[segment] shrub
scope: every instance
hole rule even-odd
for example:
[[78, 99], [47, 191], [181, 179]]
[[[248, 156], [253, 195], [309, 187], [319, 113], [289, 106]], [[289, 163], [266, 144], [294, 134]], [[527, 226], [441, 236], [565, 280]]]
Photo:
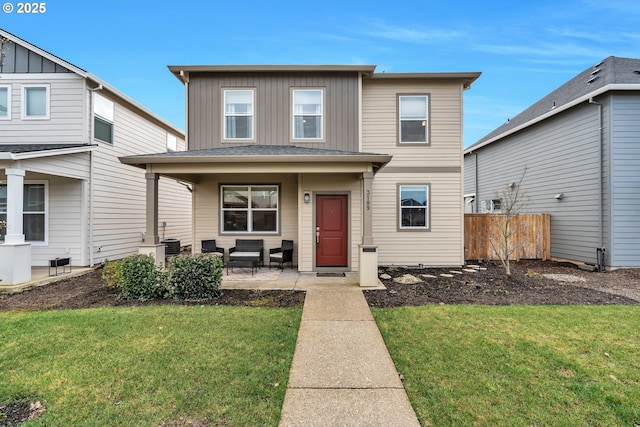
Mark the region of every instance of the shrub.
[[223, 264], [220, 257], [212, 254], [197, 254], [179, 257], [174, 257], [170, 260], [168, 286], [168, 296], [178, 299], [201, 299], [212, 298], [218, 295], [218, 289], [221, 281]]
[[153, 256], [140, 254], [127, 257], [114, 262], [107, 263], [104, 270], [103, 275], [108, 285], [120, 288], [125, 299], [136, 299], [143, 301], [164, 296], [166, 288], [166, 279], [164, 274], [156, 264]]

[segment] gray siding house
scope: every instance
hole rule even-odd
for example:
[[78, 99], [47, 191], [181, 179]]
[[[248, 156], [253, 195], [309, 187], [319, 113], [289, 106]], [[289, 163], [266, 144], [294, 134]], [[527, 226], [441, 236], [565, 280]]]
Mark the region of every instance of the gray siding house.
[[[122, 165], [117, 157], [142, 151], [184, 151], [184, 133], [95, 76], [5, 31], [0, 30], [2, 55], [0, 59], [0, 221], [8, 223], [0, 232], [0, 286], [30, 281], [31, 267], [48, 266], [50, 259], [69, 258], [73, 266], [92, 266], [108, 258], [112, 260], [136, 253], [146, 230], [144, 172]], [[191, 243], [191, 196], [187, 187], [164, 177], [159, 184], [161, 226], [158, 233], [169, 238], [178, 238], [184, 246]]]
[[605, 248], [605, 263], [612, 267], [640, 267], [640, 59], [608, 57], [578, 75], [475, 143], [464, 151], [464, 187], [466, 212], [480, 212], [499, 211], [499, 205], [491, 202], [507, 183], [516, 182], [527, 168], [522, 188], [529, 199], [527, 212], [551, 213], [551, 255], [553, 259], [595, 264], [597, 248]]
[[[264, 249], [279, 247], [283, 239], [294, 241], [294, 263], [300, 271], [363, 272], [367, 263], [377, 281], [377, 264], [413, 264], [459, 266], [463, 264], [462, 147], [462, 118], [463, 94], [481, 73], [374, 73], [375, 66], [363, 65], [202, 65], [168, 67], [185, 86], [187, 107], [187, 151], [176, 153], [156, 153], [122, 157], [121, 162], [145, 169], [148, 176], [167, 176], [193, 183], [193, 204], [194, 242], [216, 238], [217, 245], [230, 249], [241, 238], [264, 240]], [[148, 210], [148, 225], [153, 230], [157, 213]], [[148, 197], [154, 198], [154, 180], [148, 179]]]

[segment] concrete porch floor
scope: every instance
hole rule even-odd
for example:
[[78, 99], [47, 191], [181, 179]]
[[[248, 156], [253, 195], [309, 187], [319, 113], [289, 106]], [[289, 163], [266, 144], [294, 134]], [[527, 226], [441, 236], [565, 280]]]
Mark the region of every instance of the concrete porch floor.
[[[224, 270], [220, 289], [293, 290], [334, 289], [343, 289], [347, 288], [358, 289], [386, 289], [380, 281], [376, 287], [359, 287], [359, 274], [355, 272], [347, 272], [344, 277], [320, 277], [314, 272], [299, 272], [293, 269], [283, 269], [275, 280], [262, 280], [258, 277], [254, 278], [249, 274], [241, 280], [231, 280]], [[71, 273], [68, 269], [64, 273], [60, 267], [57, 275], [49, 276], [49, 267], [33, 267], [31, 271], [31, 281], [17, 285], [0, 286], [0, 292], [17, 292], [34, 287], [45, 285], [50, 283], [85, 274], [94, 269], [87, 267], [73, 267]], [[55, 273], [53, 269], [51, 274]]]

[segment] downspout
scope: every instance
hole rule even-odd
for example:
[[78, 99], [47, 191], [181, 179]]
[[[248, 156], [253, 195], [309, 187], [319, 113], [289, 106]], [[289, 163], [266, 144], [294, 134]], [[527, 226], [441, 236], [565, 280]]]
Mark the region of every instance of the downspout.
[[475, 212], [473, 213], [477, 213], [479, 212], [478, 207], [478, 200], [479, 196], [478, 191], [478, 167], [477, 152], [471, 152], [474, 156], [475, 167], [474, 168], [474, 190], [475, 194], [474, 201], [474, 208]]
[[589, 100], [589, 104], [598, 105], [598, 141], [599, 163], [600, 163], [599, 168], [598, 184], [599, 188], [598, 190], [599, 210], [599, 247], [602, 248], [604, 243], [603, 240], [604, 227], [603, 222], [603, 173], [603, 135], [602, 112], [602, 104], [594, 101], [592, 96]]

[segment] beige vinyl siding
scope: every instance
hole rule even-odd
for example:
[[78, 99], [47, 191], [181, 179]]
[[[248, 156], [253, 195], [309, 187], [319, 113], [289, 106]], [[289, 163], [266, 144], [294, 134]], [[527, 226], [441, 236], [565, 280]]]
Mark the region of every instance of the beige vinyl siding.
[[[94, 260], [97, 264], [105, 259], [116, 259], [138, 252], [138, 248], [142, 241], [142, 234], [145, 230], [146, 206], [146, 187], [145, 170], [121, 164], [117, 157], [142, 153], [166, 152], [166, 130], [136, 114], [116, 101], [114, 127], [114, 145], [94, 140], [98, 147], [93, 154], [93, 246]], [[191, 244], [190, 232], [191, 212], [191, 195], [184, 186], [162, 177], [159, 187], [159, 221], [167, 221], [165, 236], [179, 238], [182, 246]], [[161, 226], [158, 235], [162, 236]]]
[[90, 177], [90, 153], [79, 153], [56, 156], [52, 156], [35, 158], [22, 161], [23, 168], [33, 172], [71, 178], [88, 180]]
[[[2, 85], [11, 84], [11, 120], [5, 120], [1, 121], [0, 144], [75, 143], [82, 143], [87, 141], [83, 139], [84, 133], [83, 123], [85, 104], [85, 80], [74, 74], [43, 74], [34, 79], [32, 73], [27, 80], [20, 77], [28, 75], [4, 74], [2, 80]], [[27, 85], [46, 85], [50, 87], [50, 118], [45, 120], [25, 120], [21, 119], [23, 104], [23, 91], [22, 86]]]
[[[300, 244], [297, 237], [298, 227], [297, 208], [298, 204], [297, 193], [297, 175], [289, 174], [275, 174], [271, 175], [249, 174], [236, 175], [232, 174], [221, 174], [217, 175], [204, 175], [202, 180], [195, 187], [194, 195], [195, 227], [194, 252], [199, 253], [201, 249], [201, 240], [216, 239], [217, 245], [225, 248], [228, 257], [228, 250], [235, 245], [235, 239], [264, 239], [265, 262], [268, 262], [268, 249], [280, 246], [283, 239], [294, 240], [294, 265], [297, 261], [297, 250]], [[276, 184], [280, 186], [280, 222], [278, 235], [270, 234], [220, 235], [220, 213], [219, 188], [220, 184]]]
[[[376, 175], [373, 185], [373, 199], [372, 203], [373, 217], [374, 243], [379, 246], [379, 264], [384, 265], [412, 265], [423, 264], [427, 266], [458, 266], [464, 263], [461, 250], [463, 243], [462, 207], [459, 195], [461, 183], [459, 174], [453, 173], [419, 174], [386, 174], [382, 172]], [[430, 199], [429, 203], [430, 231], [397, 231], [398, 223], [398, 194], [397, 183], [430, 183]]]
[[358, 151], [358, 86], [356, 73], [304, 73], [277, 75], [270, 73], [204, 73], [191, 75], [189, 85], [188, 114], [189, 150], [214, 148], [236, 144], [246, 144], [246, 141], [222, 142], [222, 125], [223, 115], [222, 98], [224, 89], [255, 88], [255, 106], [254, 110], [255, 144], [264, 145], [286, 145], [291, 144], [292, 115], [291, 88], [324, 88], [324, 141], [311, 140], [307, 141], [296, 140], [295, 145], [308, 147]]
[[310, 204], [300, 203], [300, 223], [299, 234], [300, 238], [299, 253], [299, 271], [313, 271], [315, 264], [315, 199], [314, 194], [348, 194], [350, 215], [349, 222], [350, 255], [349, 266], [351, 271], [358, 271], [358, 260], [359, 250], [358, 246], [361, 242], [362, 230], [362, 185], [359, 175], [350, 175], [302, 174], [301, 178], [299, 199], [302, 200], [302, 193], [308, 191], [312, 194], [312, 200]]
[[[375, 176], [373, 184], [373, 231], [375, 244], [379, 245], [379, 263], [383, 265], [400, 264], [423, 264], [429, 266], [454, 266], [463, 264], [462, 134], [462, 85], [452, 80], [418, 79], [407, 80], [365, 79], [363, 85], [362, 128], [362, 151], [389, 154], [393, 156], [392, 161]], [[430, 146], [398, 144], [397, 129], [397, 94], [429, 94]], [[398, 231], [398, 183], [419, 183], [430, 184], [430, 231]]]

